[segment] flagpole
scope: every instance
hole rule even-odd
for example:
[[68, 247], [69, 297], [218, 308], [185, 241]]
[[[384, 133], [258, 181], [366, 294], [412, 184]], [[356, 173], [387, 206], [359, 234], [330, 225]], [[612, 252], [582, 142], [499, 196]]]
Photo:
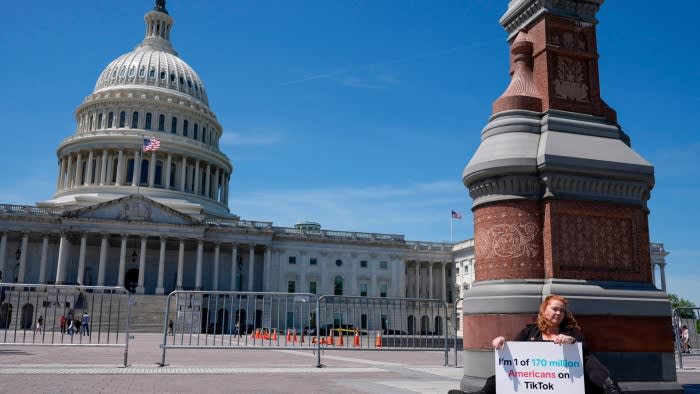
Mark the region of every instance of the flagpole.
[[451, 213], [450, 222], [450, 243], [453, 243], [453, 218]]

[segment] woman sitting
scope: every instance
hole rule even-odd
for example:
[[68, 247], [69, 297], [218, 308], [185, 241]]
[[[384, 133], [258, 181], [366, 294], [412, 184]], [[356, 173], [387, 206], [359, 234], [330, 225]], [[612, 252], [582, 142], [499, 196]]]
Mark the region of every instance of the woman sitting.
[[[549, 341], [559, 344], [572, 344], [578, 342], [582, 343], [586, 393], [596, 393], [617, 394], [622, 392], [616, 382], [611, 379], [608, 369], [594, 356], [590, 354], [584, 335], [573, 316], [567, 309], [568, 302], [564, 297], [556, 295], [548, 295], [540, 306], [536, 323], [528, 325], [514, 337], [511, 341]], [[483, 388], [475, 393], [496, 394], [495, 376], [490, 376]], [[500, 336], [493, 339], [492, 344], [495, 349], [501, 349], [505, 344], [507, 338]], [[451, 390], [450, 394], [454, 392], [461, 392], [456, 390]]]

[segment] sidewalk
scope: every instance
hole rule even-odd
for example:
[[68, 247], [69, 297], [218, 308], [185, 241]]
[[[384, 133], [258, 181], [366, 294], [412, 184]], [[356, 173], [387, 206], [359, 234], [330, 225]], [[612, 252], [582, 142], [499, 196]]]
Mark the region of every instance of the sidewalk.
[[[165, 392], [314, 393], [348, 392], [357, 393], [446, 393], [449, 389], [458, 388], [463, 369], [444, 365], [444, 352], [326, 351], [322, 358], [323, 368], [315, 368], [316, 356], [310, 351], [272, 350], [236, 350], [226, 349], [168, 350], [165, 367], [158, 367], [161, 356], [159, 345], [163, 337], [157, 334], [136, 334], [129, 347], [129, 368], [122, 368], [124, 353], [123, 348], [42, 346], [0, 346], [0, 393], [59, 392], [128, 392], [132, 393]], [[700, 393], [700, 356], [684, 358], [684, 369], [678, 371], [679, 382], [687, 386], [686, 393]], [[450, 352], [450, 365], [454, 363], [454, 353]]]

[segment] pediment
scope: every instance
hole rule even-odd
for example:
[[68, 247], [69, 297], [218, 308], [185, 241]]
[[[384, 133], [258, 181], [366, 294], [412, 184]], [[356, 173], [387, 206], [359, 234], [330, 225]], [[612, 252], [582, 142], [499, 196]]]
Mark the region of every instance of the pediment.
[[69, 212], [64, 216], [74, 218], [125, 221], [137, 221], [155, 223], [190, 225], [202, 224], [200, 221], [188, 215], [179, 212], [162, 204], [141, 195], [133, 194], [128, 196], [93, 205], [88, 207]]

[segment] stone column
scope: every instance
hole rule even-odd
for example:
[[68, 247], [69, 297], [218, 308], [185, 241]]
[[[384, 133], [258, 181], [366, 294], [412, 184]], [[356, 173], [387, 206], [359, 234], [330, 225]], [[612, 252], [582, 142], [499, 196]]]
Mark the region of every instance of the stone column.
[[161, 235], [160, 240], [160, 248], [159, 259], [158, 272], [157, 287], [155, 293], [159, 295], [164, 295], [164, 271], [166, 247], [167, 237]]
[[407, 277], [406, 279], [407, 273], [407, 262], [404, 258], [403, 260], [398, 260], [397, 263], [399, 266], [399, 279], [400, 279], [399, 283], [398, 296], [403, 298], [408, 297], [408, 291], [406, 283]]
[[196, 269], [196, 273], [195, 290], [202, 290], [202, 275], [203, 253], [203, 244], [204, 242], [201, 238], [198, 242], [197, 246]]
[[86, 178], [84, 184], [85, 186], [92, 184], [93, 169], [93, 165], [94, 155], [92, 150], [89, 151], [88, 160], [86, 166], [87, 173]]
[[126, 258], [127, 236], [128, 235], [122, 234], [121, 237], [119, 264], [118, 271], [117, 286], [124, 287], [125, 278]]
[[204, 193], [207, 198], [210, 198], [210, 192], [211, 172], [211, 164], [207, 164], [205, 172], [206, 176], [205, 181], [205, 189]]
[[98, 274], [97, 285], [100, 286], [105, 286], [105, 280], [107, 260], [108, 251], [109, 247], [108, 238], [108, 234], [102, 234], [100, 250], [100, 254], [98, 270]]
[[[40, 265], [39, 278], [38, 283], [42, 284], [46, 283], [46, 272], [47, 264], [48, 248], [49, 236], [48, 234], [44, 234], [42, 242], [41, 257]], [[1, 249], [0, 253], [4, 253]], [[0, 271], [2, 268], [0, 265]]]
[[19, 263], [18, 283], [25, 283], [25, 279], [27, 268], [27, 249], [28, 245], [29, 233], [24, 232], [21, 243], [21, 253]]
[[237, 244], [234, 243], [232, 246], [231, 272], [231, 283], [230, 287], [231, 291], [237, 291], [237, 256]]
[[194, 194], [200, 195], [200, 160], [196, 160], [195, 164], [193, 186]]
[[[300, 284], [299, 288], [299, 292], [309, 292], [309, 287], [307, 281], [307, 267], [309, 267], [310, 261], [311, 256], [308, 256], [308, 258], [301, 262], [300, 266], [298, 267], [299, 271], [299, 280]], [[272, 289], [272, 286], [269, 287]]]
[[[156, 152], [152, 150], [149, 164], [148, 179], [148, 186], [153, 188], [155, 179], [156, 159]], [[162, 170], [160, 174], [163, 174]]]
[[69, 153], [66, 167], [66, 175], [64, 181], [64, 187], [62, 188], [66, 189], [71, 187], [72, 175], [72, 154]]
[[229, 195], [229, 176], [228, 174], [224, 174], [223, 180], [224, 180], [223, 188], [224, 194], [223, 201], [224, 205], [228, 205]]
[[654, 262], [651, 262], [651, 281], [654, 286], [656, 286], [656, 265], [658, 265]]
[[664, 292], [666, 292], [666, 288], [665, 267], [666, 264], [664, 263], [659, 265], [660, 270], [660, 274], [661, 290]]
[[132, 187], [136, 187], [140, 184], [141, 166], [141, 151], [138, 149], [134, 151], [134, 161], [132, 181]]
[[76, 163], [75, 164], [76, 166], [74, 184], [75, 187], [82, 186], [82, 181], [81, 179], [83, 174], [82, 167], [82, 152], [79, 151], [77, 155]]
[[429, 283], [428, 288], [429, 298], [432, 299], [434, 298], [434, 290], [433, 269], [433, 264], [432, 262], [428, 262], [428, 281]]
[[78, 270], [77, 281], [78, 285], [84, 285], [84, 281], [85, 263], [86, 253], [87, 233], [82, 233], [80, 243], [79, 259]]
[[187, 159], [184, 155], [181, 160], [181, 169], [180, 176], [179, 191], [183, 192], [186, 190], [187, 160]]
[[368, 261], [370, 272], [370, 288], [368, 292], [369, 296], [371, 297], [375, 297], [379, 295], [376, 271], [377, 262], [375, 261]]
[[445, 265], [448, 264], [444, 262], [442, 263], [441, 264], [441, 280], [442, 296], [442, 300], [446, 302], [447, 302], [447, 285], [446, 274]]
[[70, 243], [67, 237], [67, 234], [62, 232], [60, 236], [59, 247], [59, 251], [57, 265], [56, 278], [55, 283], [60, 285], [61, 284], [65, 284], [65, 273], [70, 244]]
[[124, 150], [120, 149], [118, 153], [118, 158], [116, 172], [116, 180], [115, 184], [116, 186], [120, 186], [122, 184], [123, 180], [123, 172], [124, 162], [123, 164], [124, 156]]
[[415, 264], [415, 275], [416, 279], [415, 284], [415, 289], [416, 295], [415, 293], [415, 298], [420, 298], [420, 263], [416, 259]]
[[219, 194], [219, 180], [220, 174], [218, 166], [215, 171], [215, 173], [213, 181], [213, 189], [210, 198], [212, 198], [217, 201], [220, 201]]
[[100, 177], [99, 184], [100, 186], [104, 185], [107, 181], [107, 169], [108, 155], [108, 151], [109, 150], [105, 149], [102, 152], [102, 158], [100, 163], [101, 165]]
[[271, 248], [268, 244], [265, 248], [264, 261], [263, 274], [263, 278], [262, 291], [271, 291], [270, 275], [271, 267], [270, 268], [271, 262]]
[[165, 182], [162, 183], [164, 184], [166, 189], [170, 189], [171, 185], [171, 178], [172, 154], [168, 153], [167, 158], [165, 172]]
[[220, 252], [220, 244], [217, 242], [215, 245], [214, 262], [213, 273], [213, 277], [212, 290], [216, 291], [218, 290], [219, 274]]
[[249, 244], [249, 248], [248, 271], [248, 286], [247, 291], [254, 291], [254, 249], [255, 245], [253, 244]]
[[65, 160], [62, 156], [59, 161], [60, 161], [59, 166], [59, 172], [57, 184], [56, 189], [57, 187], [57, 192], [64, 188], [64, 179], [66, 168], [66, 164]]
[[139, 265], [139, 269], [138, 282], [136, 290], [136, 294], [144, 294], [145, 292], [144, 282], [145, 282], [146, 259], [147, 247], [147, 236], [143, 235], [141, 238], [140, 246]]
[[177, 276], [177, 289], [179, 290], [183, 289], [183, 282], [184, 260], [184, 239], [180, 239], [179, 242], [178, 263]]
[[5, 282], [3, 281], [9, 280], [4, 276], [8, 273], [6, 271], [6, 267], [7, 255], [6, 257], [7, 249], [7, 236], [8, 238], [7, 232], [2, 232], [2, 235], [0, 237], [0, 282]]

